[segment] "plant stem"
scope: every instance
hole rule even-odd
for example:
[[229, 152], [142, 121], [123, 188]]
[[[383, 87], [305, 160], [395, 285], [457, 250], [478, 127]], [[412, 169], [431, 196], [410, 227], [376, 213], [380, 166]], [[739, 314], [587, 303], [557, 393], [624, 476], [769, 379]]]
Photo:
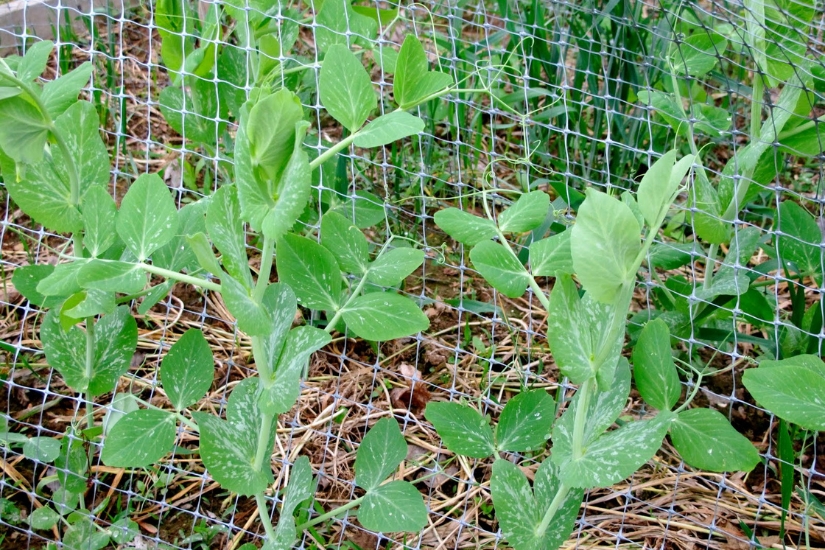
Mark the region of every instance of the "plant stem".
[[334, 328], [334, 327], [340, 319], [347, 307], [354, 299], [358, 297], [360, 293], [367, 281], [368, 270], [363, 276], [345, 304], [337, 310], [332, 318], [328, 323], [325, 329], [327, 332], [331, 332]]
[[592, 393], [593, 393], [595, 377], [592, 376], [582, 383], [578, 391], [579, 397], [576, 410], [572, 440], [572, 452], [573, 460], [579, 460], [583, 455], [584, 451], [583, 447], [584, 441], [584, 430], [587, 418], [587, 411]]
[[570, 488], [563, 483], [561, 483], [550, 505], [546, 511], [539, 526], [536, 529], [536, 537], [540, 539], [544, 536], [553, 518], [570, 491]]
[[275, 531], [273, 527], [267, 504], [263, 493], [259, 493], [255, 495], [256, 502], [259, 512], [267, 537], [270, 542], [274, 542], [276, 537]]
[[221, 292], [221, 285], [216, 283], [211, 282], [204, 279], [184, 274], [141, 262], [135, 265], [146, 271], [166, 278], [175, 280], [217, 292]]
[[271, 237], [265, 236], [262, 247], [262, 254], [261, 265], [258, 277], [252, 298], [256, 303], [260, 304], [262, 300], [269, 281], [273, 262], [274, 249], [275, 243]]
[[268, 445], [271, 433], [271, 428], [274, 422], [274, 415], [262, 413], [261, 417], [262, 423], [257, 443], [256, 454], [253, 464], [253, 467], [256, 471], [261, 472], [265, 461], [267, 457], [267, 453], [271, 450]]
[[333, 518], [342, 513], [359, 505], [363, 501], [364, 497], [360, 497], [317, 517], [296, 526], [296, 530], [300, 533], [307, 528], [318, 524]]
[[[95, 347], [95, 336], [94, 334], [95, 320], [94, 316], [86, 318], [86, 335], [85, 376], [90, 383], [94, 373]], [[91, 401], [91, 397], [87, 392], [86, 397], [86, 420], [87, 428], [91, 429], [94, 425], [93, 412], [93, 406]]]

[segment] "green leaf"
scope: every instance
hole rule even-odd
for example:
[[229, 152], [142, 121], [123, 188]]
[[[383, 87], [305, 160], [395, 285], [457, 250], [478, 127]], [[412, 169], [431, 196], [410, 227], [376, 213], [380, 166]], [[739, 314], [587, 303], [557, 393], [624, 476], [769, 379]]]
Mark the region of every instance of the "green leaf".
[[[588, 292], [581, 300], [575, 285], [569, 275], [562, 274], [558, 278], [550, 296], [550, 302], [548, 328], [548, 337], [553, 355], [563, 374], [569, 377], [574, 384], [580, 384], [599, 373], [600, 369], [606, 369], [605, 376], [614, 368], [620, 355], [624, 335], [622, 334], [613, 342], [610, 354], [603, 365], [598, 365], [598, 354], [605, 344], [604, 340], [610, 332], [610, 324], [613, 314], [613, 307], [594, 300]], [[612, 374], [607, 378], [612, 380]]]
[[140, 535], [140, 529], [137, 523], [127, 517], [123, 517], [113, 523], [109, 528], [110, 535], [113, 542], [117, 544], [123, 545], [133, 541], [135, 539]]
[[667, 209], [678, 186], [693, 161], [693, 155], [688, 155], [681, 160], [677, 169], [674, 169], [677, 151], [675, 149], [668, 152], [653, 163], [642, 179], [636, 196], [639, 208], [647, 224], [651, 228], [655, 226], [663, 215], [662, 211]]
[[779, 205], [778, 214], [779, 233], [774, 238], [778, 240], [779, 255], [782, 260], [794, 262], [801, 273], [810, 274], [817, 274], [821, 279], [822, 267], [822, 255], [820, 246], [823, 238], [820, 228], [812, 215], [797, 203], [792, 201], [784, 201]]
[[359, 59], [343, 44], [332, 44], [325, 55], [319, 78], [319, 93], [322, 104], [329, 114], [351, 132], [357, 131], [377, 107], [377, 98], [369, 75]]
[[538, 389], [520, 393], [508, 401], [501, 413], [496, 430], [496, 447], [499, 451], [522, 452], [538, 451], [542, 449], [550, 437], [550, 433], [555, 417], [555, 403], [553, 399], [545, 390]]
[[495, 446], [493, 433], [488, 420], [470, 406], [457, 403], [431, 401], [427, 405], [425, 411], [425, 417], [434, 427], [446, 447], [454, 453], [474, 458], [486, 458], [495, 453]]
[[266, 336], [272, 329], [270, 317], [261, 305], [252, 298], [249, 290], [231, 276], [221, 276], [221, 282], [222, 296], [227, 308], [237, 320], [238, 326], [241, 330], [251, 336]]
[[679, 43], [672, 46], [668, 55], [670, 65], [676, 74], [685, 74], [697, 77], [705, 75], [713, 69], [727, 48], [727, 39], [722, 35], [712, 32], [697, 32]]
[[586, 448], [583, 455], [577, 459], [567, 453], [561, 453], [559, 449], [554, 449], [551, 459], [560, 468], [560, 479], [567, 485], [580, 488], [608, 487], [630, 476], [652, 457], [659, 448], [674, 416], [668, 412], [661, 412], [652, 420], [635, 421], [627, 424], [616, 430], [599, 436]]
[[784, 153], [804, 157], [814, 157], [821, 154], [825, 145], [825, 130], [821, 119], [811, 127], [789, 136], [782, 138], [779, 150]]
[[141, 291], [146, 284], [147, 277], [145, 272], [135, 264], [127, 262], [96, 259], [92, 259], [82, 265], [77, 273], [77, 279], [82, 288], [111, 292], [117, 292], [127, 294], [133, 294]]
[[512, 298], [522, 297], [529, 283], [529, 275], [519, 260], [506, 248], [502, 244], [491, 241], [481, 241], [470, 252], [470, 258], [476, 270], [497, 290], [506, 296]]
[[761, 361], [759, 368], [746, 370], [743, 376], [743, 383], [759, 405], [764, 407], [774, 414], [785, 420], [808, 430], [825, 431], [825, 405], [822, 401], [822, 397], [825, 393], [825, 364], [816, 356], [803, 355], [779, 361]]
[[62, 297], [66, 297], [82, 290], [77, 278], [78, 274], [88, 261], [77, 259], [71, 263], [59, 264], [54, 267], [52, 273], [40, 280], [36, 288], [37, 292], [47, 297], [55, 296]]
[[[258, 435], [262, 428], [262, 418], [258, 403], [258, 377], [250, 377], [240, 382], [234, 389], [230, 397], [227, 409], [227, 420], [223, 420], [210, 413], [194, 412], [192, 414], [200, 429], [200, 452], [202, 460], [210, 475], [225, 489], [243, 496], [250, 496], [264, 491], [274, 480], [271, 469], [268, 464], [259, 471], [253, 467], [257, 446]], [[271, 449], [274, 445], [274, 430], [267, 444]]]
[[[258, 206], [262, 201], [268, 211], [274, 200], [274, 186], [289, 161], [295, 146], [296, 124], [303, 119], [303, 110], [298, 96], [285, 88], [278, 91], [257, 102], [250, 110], [246, 121], [246, 133], [252, 166], [259, 169], [267, 179], [263, 181], [263, 185], [239, 180], [239, 197], [246, 216], [251, 214], [249, 206]], [[253, 217], [246, 219], [255, 226], [259, 224]], [[252, 193], [250, 187], [255, 185], [261, 187]]]
[[209, 273], [219, 276], [224, 272], [214, 255], [211, 244], [206, 236], [203, 232], [198, 232], [194, 234], [186, 236], [185, 239], [195, 256], [200, 267]]
[[454, 81], [449, 74], [429, 71], [427, 57], [421, 42], [413, 35], [409, 33], [404, 40], [396, 63], [393, 90], [394, 98], [400, 109], [409, 109], [428, 97], [452, 85]]
[[204, 337], [202, 331], [197, 329], [188, 329], [169, 350], [163, 358], [161, 366], [161, 380], [163, 388], [175, 409], [179, 411], [194, 404], [205, 396], [211, 385], [214, 374], [214, 359], [208, 343]]
[[300, 456], [294, 463], [290, 471], [288, 484], [281, 511], [282, 516], [290, 516], [301, 503], [311, 498], [314, 493], [312, 471], [309, 459], [305, 456]]
[[[544, 550], [553, 550], [562, 546], [569, 538], [575, 527], [584, 496], [584, 491], [581, 489], [571, 488], [562, 502], [551, 523], [551, 527], [545, 532], [542, 540]], [[561, 487], [558, 470], [551, 460], [544, 460], [536, 472], [534, 480], [534, 491], [539, 510], [547, 510], [553, 501]]]
[[295, 124], [295, 144], [293, 152], [286, 167], [274, 189], [275, 204], [267, 214], [262, 223], [262, 231], [264, 235], [272, 239], [277, 239], [291, 229], [304, 210], [310, 197], [312, 181], [312, 175], [307, 154], [302, 145], [302, 139], [310, 123], [301, 121]]
[[[205, 213], [208, 206], [208, 201], [197, 201], [186, 205], [178, 211], [178, 234], [165, 245], [159, 248], [152, 256], [153, 265], [174, 271], [186, 270], [190, 272], [197, 270], [199, 264], [193, 248], [187, 241], [187, 236], [201, 234], [206, 231]], [[212, 257], [215, 264], [211, 248], [207, 241], [208, 256]], [[220, 270], [211, 273], [218, 274]]]
[[110, 431], [120, 420], [124, 416], [129, 413], [140, 409], [135, 396], [130, 393], [124, 393], [120, 392], [114, 394], [103, 422], [103, 434], [107, 436]]
[[31, 514], [28, 519], [30, 526], [34, 529], [43, 530], [50, 529], [59, 522], [60, 517], [58, 513], [54, 511], [54, 509], [49, 506], [44, 506], [34, 510]]
[[641, 249], [638, 224], [629, 207], [620, 201], [590, 187], [586, 193], [586, 199], [579, 209], [576, 222], [572, 229], [571, 244], [574, 267], [578, 278], [585, 290], [597, 300], [606, 303], [612, 303], [621, 287], [635, 281], [635, 260]]
[[60, 453], [60, 449], [61, 445], [59, 440], [49, 437], [32, 437], [26, 441], [23, 447], [23, 453], [26, 458], [43, 463], [50, 463], [57, 459]]
[[315, 17], [316, 26], [315, 31], [316, 46], [322, 52], [328, 52], [334, 44], [348, 45], [352, 42], [361, 46], [366, 49], [372, 47], [372, 40], [377, 36], [378, 23], [373, 19], [355, 12], [352, 7], [350, 0], [325, 0], [320, 10]]
[[[330, 206], [330, 210], [334, 211], [342, 215], [352, 222], [360, 229], [371, 227], [385, 220], [384, 200], [373, 194], [365, 191], [355, 191], [354, 195], [344, 197], [340, 194], [336, 194], [331, 190], [322, 191], [322, 202], [327, 202]], [[324, 197], [335, 197], [334, 200], [326, 201]]]
[[101, 314], [109, 314], [115, 311], [116, 305], [114, 293], [110, 291], [91, 289], [78, 294], [83, 297], [81, 301], [72, 307], [66, 308], [69, 301], [65, 302], [64, 306], [61, 310], [61, 316], [68, 316], [75, 320], [71, 324], [75, 324], [79, 319], [91, 317]]
[[365, 272], [369, 263], [369, 255], [368, 242], [362, 232], [343, 216], [333, 211], [328, 211], [321, 220], [321, 244], [333, 253], [343, 271], [360, 275]]
[[[96, 109], [92, 104], [86, 101], [77, 101], [55, 120], [55, 125], [58, 131], [64, 138], [69, 152], [78, 170], [81, 201], [81, 206], [88, 190], [95, 186], [106, 187], [110, 179], [110, 161], [107, 149], [100, 136], [100, 119]], [[68, 164], [61, 149], [52, 147], [55, 169], [65, 181], [70, 181], [68, 170]]]
[[396, 480], [375, 488], [367, 493], [358, 510], [358, 521], [367, 529], [378, 532], [396, 532], [400, 531], [419, 532], [427, 523], [428, 512], [422, 496], [414, 486], [406, 481]]
[[429, 320], [416, 303], [404, 296], [391, 292], [376, 292], [366, 294], [356, 298], [344, 309], [342, 314], [347, 327], [363, 339], [374, 341], [387, 341], [412, 335], [425, 330], [429, 327]]
[[117, 208], [114, 201], [106, 190], [98, 185], [89, 189], [83, 199], [81, 209], [84, 231], [83, 245], [88, 250], [92, 257], [97, 257], [113, 245], [117, 237], [115, 230], [115, 223], [117, 212]]
[[260, 396], [259, 405], [262, 412], [274, 415], [283, 414], [292, 408], [300, 396], [300, 379], [305, 373], [310, 356], [316, 351], [331, 341], [330, 335], [323, 330], [307, 326], [302, 326], [291, 329], [287, 335], [283, 350], [273, 370], [274, 380]]
[[109, 534], [104, 531], [100, 531], [88, 518], [85, 517], [74, 523], [67, 529], [62, 541], [63, 547], [67, 550], [101, 550], [109, 544], [110, 540]]
[[72, 202], [69, 182], [56, 169], [53, 158], [47, 157], [35, 164], [26, 166], [24, 170], [18, 171], [14, 161], [0, 149], [0, 170], [4, 175], [4, 182], [12, 198], [23, 211], [50, 230], [60, 233], [72, 232], [82, 230], [83, 223], [80, 213]]
[[[57, 470], [57, 477], [62, 489], [76, 495], [85, 493], [89, 463], [89, 458], [80, 437], [69, 428], [61, 441], [61, 452], [54, 465]], [[53, 495], [53, 501], [57, 504], [61, 500], [58, 495]], [[57, 507], [60, 512], [60, 506]]]
[[59, 312], [55, 310], [49, 311], [41, 326], [41, 339], [49, 364], [58, 370], [70, 387], [79, 392], [88, 392], [91, 397], [112, 391], [119, 377], [127, 371], [137, 344], [137, 326], [127, 307], [122, 305], [112, 314], [104, 316], [95, 326], [95, 346], [94, 361], [91, 372], [91, 378], [87, 375], [85, 359], [86, 339], [82, 331], [75, 326], [66, 332], [60, 327]]
[[407, 445], [396, 421], [390, 418], [381, 418], [365, 435], [358, 450], [355, 463], [356, 481], [357, 485], [369, 492], [375, 489], [386, 479], [395, 472], [407, 454]]
[[495, 223], [488, 219], [476, 216], [455, 208], [448, 208], [437, 212], [434, 217], [436, 224], [452, 238], [461, 243], [469, 246], [473, 246], [483, 241], [491, 239], [497, 235]]
[[247, 289], [251, 289], [253, 284], [250, 273], [246, 248], [246, 240], [240, 215], [240, 209], [237, 196], [237, 188], [233, 185], [221, 186], [212, 196], [206, 212], [206, 223], [211, 241], [222, 255], [221, 261], [228, 274], [243, 285]]
[[209, 103], [203, 106], [208, 110], [212, 110], [214, 113], [204, 112], [195, 100], [196, 95], [208, 101], [209, 88], [212, 88], [212, 95], [214, 95], [214, 83], [195, 78], [192, 90], [192, 95], [185, 93], [181, 88], [174, 86], [168, 86], [161, 90], [158, 99], [158, 104], [163, 117], [174, 130], [187, 139], [196, 143], [215, 144], [218, 127], [215, 120], [217, 114], [213, 109], [209, 109]]
[[644, 400], [655, 408], [661, 410], [670, 410], [677, 402], [681, 394], [681, 386], [671, 351], [669, 328], [665, 322], [660, 319], [656, 319], [647, 323], [643, 329], [633, 350], [634, 374], [637, 387]]
[[117, 234], [141, 263], [155, 251], [173, 238], [178, 228], [178, 218], [176, 209], [168, 188], [158, 174], [143, 174], [132, 184], [122, 200], [117, 219]]
[[41, 98], [50, 116], [55, 119], [77, 102], [78, 93], [88, 84], [94, 68], [91, 62], [86, 61], [70, 72], [55, 80], [50, 81], [45, 84]]
[[517, 466], [508, 461], [498, 458], [493, 464], [490, 490], [497, 517], [504, 537], [511, 546], [519, 550], [544, 548], [536, 532], [537, 528], [541, 522], [543, 510], [539, 509], [528, 482], [527, 478]]
[[267, 286], [262, 299], [262, 306], [269, 316], [272, 324], [272, 330], [263, 338], [263, 350], [266, 356], [257, 360], [264, 361], [270, 366], [271, 372], [275, 372], [286, 342], [287, 335], [291, 328], [297, 310], [297, 299], [291, 288], [283, 283], [275, 283]]
[[550, 237], [532, 243], [529, 248], [529, 255], [530, 271], [534, 277], [543, 276], [555, 277], [559, 272], [569, 274], [574, 273], [570, 241], [571, 231], [567, 230]]
[[0, 131], [0, 148], [15, 161], [30, 164], [41, 161], [49, 131], [48, 127], [39, 110], [28, 101], [19, 96], [5, 99], [0, 102], [0, 117], [4, 122]]
[[131, 412], [122, 417], [110, 431], [104, 443], [101, 459], [108, 467], [143, 468], [151, 466], [172, 450], [175, 440], [177, 423], [175, 415], [165, 411], [153, 409], [145, 409]]
[[37, 291], [37, 287], [41, 281], [52, 274], [56, 270], [54, 266], [46, 264], [40, 265], [33, 265], [18, 267], [13, 271], [12, 282], [13, 286], [32, 304], [39, 307], [54, 307], [59, 304], [59, 300], [52, 297], [47, 297]]
[[410, 248], [397, 248], [382, 253], [369, 267], [369, 271], [366, 275], [370, 281], [383, 286], [394, 286], [399, 284], [408, 276], [422, 265], [425, 255], [422, 250]]
[[340, 272], [337, 262], [331, 252], [316, 242], [301, 236], [286, 234], [277, 243], [277, 268], [279, 280], [289, 285], [293, 290], [302, 306], [315, 309], [334, 311], [340, 307], [342, 285]]
[[54, 47], [54, 43], [49, 40], [42, 40], [29, 46], [17, 69], [17, 76], [21, 81], [30, 82], [38, 78], [46, 68], [49, 57]]
[[89, 398], [111, 392], [115, 387], [120, 377], [127, 372], [137, 346], [137, 325], [127, 306], [119, 306], [115, 313], [104, 316], [95, 325], [95, 348], [93, 374], [88, 386]]
[[651, 267], [667, 270], [673, 270], [688, 264], [692, 260], [694, 249], [694, 243], [654, 243], [650, 248], [648, 260]]
[[533, 191], [521, 195], [513, 205], [506, 209], [499, 215], [498, 220], [499, 229], [505, 233], [522, 233], [531, 231], [540, 225], [547, 217], [550, 206], [549, 196], [542, 191]]
[[696, 468], [715, 472], [736, 471], [750, 471], [759, 461], [759, 455], [752, 443], [732, 427], [727, 419], [718, 411], [706, 408], [697, 408], [680, 412], [670, 427], [671, 440], [685, 462]]
[[410, 136], [419, 134], [424, 130], [425, 124], [422, 119], [405, 111], [393, 111], [373, 120], [359, 132], [354, 141], [355, 147], [368, 148], [381, 147]]

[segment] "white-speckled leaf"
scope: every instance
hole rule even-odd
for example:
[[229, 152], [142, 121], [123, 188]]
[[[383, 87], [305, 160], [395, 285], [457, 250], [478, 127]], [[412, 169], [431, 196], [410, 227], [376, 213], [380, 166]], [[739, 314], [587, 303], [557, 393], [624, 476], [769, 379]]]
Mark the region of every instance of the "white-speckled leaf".
[[177, 421], [174, 415], [165, 411], [150, 409], [144, 409], [131, 412], [121, 418], [111, 430], [105, 440], [101, 458], [106, 466], [125, 468], [145, 468], [155, 463], [172, 450], [175, 438]]
[[116, 222], [117, 233], [133, 254], [142, 262], [156, 250], [171, 240], [178, 230], [178, 214], [168, 188], [158, 174], [143, 174], [130, 187], [122, 201]]
[[382, 418], [366, 434], [358, 450], [355, 463], [356, 479], [356, 484], [369, 492], [377, 487], [396, 470], [407, 455], [407, 445], [395, 419]]
[[378, 532], [419, 532], [427, 523], [427, 509], [423, 501], [423, 497], [413, 485], [405, 481], [396, 480], [375, 488], [367, 493], [364, 500], [359, 507], [357, 515], [360, 523], [367, 529]]
[[267, 336], [272, 330], [272, 323], [269, 314], [260, 304], [253, 300], [247, 288], [231, 276], [221, 273], [222, 296], [227, 308], [236, 319], [240, 329], [251, 336]]
[[536, 451], [543, 448], [549, 438], [554, 419], [555, 407], [554, 399], [543, 389], [538, 389], [520, 393], [508, 401], [501, 413], [496, 430], [496, 446], [499, 451], [521, 452]]
[[518, 550], [539, 550], [541, 542], [536, 533], [536, 527], [540, 524], [542, 517], [542, 512], [537, 505], [526, 476], [517, 466], [503, 459], [497, 459], [493, 465], [490, 487], [493, 503], [502, 534], [509, 544]]
[[314, 493], [312, 471], [309, 459], [305, 456], [301, 456], [295, 461], [290, 470], [288, 483], [281, 514], [290, 516], [301, 503], [312, 497]]
[[86, 392], [90, 380], [85, 376], [85, 336], [79, 328], [73, 327], [68, 331], [64, 331], [60, 324], [60, 311], [52, 308], [45, 317], [40, 329], [40, 337], [48, 364], [59, 372], [67, 385], [77, 392]]
[[296, 235], [286, 234], [277, 243], [277, 268], [279, 280], [289, 285], [295, 293], [302, 306], [321, 310], [334, 311], [340, 307], [342, 283], [341, 274], [337, 261], [331, 252], [313, 240]]
[[452, 238], [466, 245], [473, 246], [485, 240], [493, 238], [496, 234], [496, 227], [493, 221], [451, 207], [436, 212], [434, 218], [436, 224]]
[[240, 215], [240, 208], [237, 196], [237, 188], [233, 185], [227, 185], [219, 188], [211, 198], [206, 213], [206, 222], [210, 239], [222, 256], [221, 261], [226, 272], [248, 289], [252, 289], [252, 280], [249, 268], [243, 224]]
[[493, 433], [488, 420], [470, 406], [456, 403], [430, 401], [427, 405], [425, 411], [425, 418], [433, 425], [446, 447], [454, 453], [475, 458], [485, 458], [495, 453], [495, 447]]
[[674, 417], [671, 412], [660, 412], [654, 419], [631, 422], [614, 431], [602, 435], [585, 448], [582, 458], [574, 459], [571, 454], [561, 452], [555, 448], [551, 458], [560, 469], [560, 478], [567, 486], [583, 488], [608, 487], [630, 476], [656, 453]]
[[137, 346], [137, 325], [127, 306], [120, 306], [114, 313], [104, 316], [95, 325], [95, 349], [93, 375], [88, 387], [89, 396], [96, 396], [113, 391], [120, 377], [127, 372]]
[[[542, 550], [555, 550], [568, 540], [575, 526], [584, 495], [584, 490], [579, 488], [571, 488], [552, 520], [549, 528], [541, 539]], [[535, 500], [539, 510], [543, 511], [548, 509], [556, 495], [560, 485], [560, 481], [558, 477], [558, 469], [551, 460], [546, 460], [539, 466], [534, 479], [534, 488]]]
[[605, 369], [601, 375], [608, 380], [613, 380], [613, 373], [619, 357], [624, 336], [623, 334], [613, 343], [613, 347], [604, 365], [598, 365], [596, 359], [604, 339], [608, 334], [614, 307], [597, 301], [586, 295], [580, 299], [575, 285], [569, 275], [559, 275], [550, 297], [550, 315], [548, 323], [548, 337], [554, 357], [562, 372], [578, 385]]
[[286, 341], [286, 336], [290, 329], [294, 320], [297, 308], [297, 299], [293, 291], [288, 285], [281, 283], [275, 283], [269, 285], [265, 291], [262, 301], [263, 309], [268, 312], [272, 323], [272, 331], [262, 339], [266, 360], [274, 372]]
[[505, 233], [523, 233], [534, 229], [544, 222], [548, 214], [550, 207], [549, 195], [542, 191], [534, 191], [522, 194], [513, 205], [502, 211], [498, 218], [498, 224], [501, 231]]
[[163, 388], [176, 410], [181, 410], [192, 405], [205, 396], [211, 385], [214, 374], [214, 359], [210, 348], [201, 330], [195, 329], [188, 329], [163, 357], [161, 368], [161, 379]]
[[529, 262], [532, 276], [548, 276], [555, 277], [559, 272], [571, 274], [574, 272], [570, 244], [571, 231], [567, 230], [553, 236], [531, 243], [529, 250]]
[[[259, 380], [255, 377], [245, 379], [235, 387], [230, 397], [227, 414], [228, 420], [223, 420], [211, 414], [199, 412], [192, 412], [200, 430], [200, 452], [203, 462], [211, 476], [226, 489], [247, 496], [264, 491], [274, 480], [269, 462], [265, 461], [262, 471], [256, 471], [253, 466], [257, 445], [257, 435], [261, 429], [261, 417], [257, 402], [257, 389]], [[274, 432], [269, 443], [270, 449], [274, 443]]]

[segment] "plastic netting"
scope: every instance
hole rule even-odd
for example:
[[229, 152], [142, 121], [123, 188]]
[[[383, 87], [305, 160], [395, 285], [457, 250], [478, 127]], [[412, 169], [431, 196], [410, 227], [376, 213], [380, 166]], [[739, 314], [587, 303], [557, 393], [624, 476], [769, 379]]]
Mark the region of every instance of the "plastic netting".
[[[367, 235], [379, 245], [392, 235], [405, 237], [426, 251], [428, 260], [403, 291], [419, 300], [432, 324], [428, 332], [376, 347], [357, 340], [340, 339], [314, 356], [298, 407], [280, 418], [274, 457], [277, 488], [283, 487], [277, 465], [307, 454], [319, 479], [318, 503], [328, 508], [354, 498], [353, 454], [371, 420], [394, 414], [410, 443], [406, 474], [420, 478], [430, 516], [422, 533], [389, 536], [366, 531], [348, 514], [332, 520], [323, 532], [304, 532], [301, 544], [307, 548], [506, 548], [489, 506], [489, 463], [464, 459], [447, 461], [439, 439], [421, 412], [428, 399], [471, 400], [484, 412], [497, 413], [502, 393], [526, 385], [567, 389], [546, 348], [546, 316], [530, 293], [515, 301], [499, 295], [475, 272], [464, 248], [447, 238], [431, 219], [437, 209], [458, 205], [479, 212], [479, 189], [545, 189], [553, 196], [559, 224], [573, 224], [576, 195], [590, 186], [633, 191], [650, 164], [674, 144], [689, 152], [684, 127], [694, 128], [710, 180], [720, 179], [725, 163], [747, 143], [755, 54], [789, 66], [787, 80], [798, 74], [812, 100], [803, 116], [813, 122], [823, 112], [822, 57], [825, 16], [818, 1], [810, 24], [801, 20], [796, 0], [769, 2], [786, 21], [781, 38], [754, 25], [753, 2], [517, 1], [461, 1], [398, 5], [384, 1], [373, 7], [400, 9], [401, 19], [382, 33], [375, 46], [397, 48], [407, 33], [421, 37], [432, 61], [465, 87], [494, 89], [496, 96], [460, 92], [417, 108], [427, 127], [415, 140], [371, 151], [348, 149], [335, 171], [322, 170], [314, 192], [340, 188], [357, 209], [367, 190], [382, 201], [387, 220]], [[661, 246], [681, 241], [691, 259], [667, 277], [643, 272], [635, 298], [630, 337], [667, 296], [715, 306], [712, 320], [685, 316], [678, 336], [685, 358], [713, 369], [697, 398], [724, 413], [758, 448], [764, 460], [749, 474], [711, 474], [686, 467], [667, 443], [650, 464], [619, 485], [589, 492], [568, 547], [734, 548], [796, 546], [822, 547], [825, 537], [821, 502], [825, 488], [822, 438], [809, 437], [794, 463], [796, 486], [783, 528], [774, 416], [756, 406], [740, 382], [743, 369], [762, 357], [794, 352], [822, 353], [822, 312], [815, 323], [822, 283], [821, 241], [811, 243], [819, 255], [819, 277], [792, 277], [777, 265], [761, 272], [757, 266], [778, 255], [782, 240], [800, 238], [779, 230], [778, 204], [793, 200], [813, 215], [823, 229], [822, 147], [816, 134], [804, 144], [805, 156], [774, 142], [768, 177], [753, 175], [758, 191], [735, 218], [732, 244], [746, 227], [759, 227], [761, 240], [752, 257], [726, 262], [723, 252], [710, 259], [692, 224], [697, 209], [685, 199], [671, 217]], [[0, 6], [3, 55], [22, 54], [33, 41], [53, 36], [57, 48], [45, 78], [51, 78], [88, 59], [96, 65], [91, 85], [83, 94], [96, 104], [113, 161], [111, 191], [117, 200], [139, 174], [160, 171], [182, 206], [225, 183], [223, 166], [232, 160], [219, 134], [211, 151], [174, 132], [161, 112], [159, 94], [169, 84], [151, 4], [120, 6], [70, 2], [17, 2]], [[177, 453], [149, 470], [119, 470], [94, 459], [86, 501], [102, 527], [127, 513], [139, 525], [140, 533], [126, 548], [232, 548], [264, 536], [253, 503], [220, 489], [198, 461]], [[84, 404], [46, 364], [38, 339], [40, 313], [9, 285], [16, 266], [53, 262], [64, 237], [41, 230], [2, 192], [4, 210], [2, 225], [2, 393], [0, 403], [10, 432], [60, 438]], [[216, 377], [204, 408], [220, 414], [236, 381], [249, 375], [250, 344], [220, 300], [181, 285], [141, 317], [138, 353], [118, 388], [152, 398], [159, 358], [187, 327], [203, 328], [216, 357]], [[24, 457], [16, 446], [2, 445], [0, 548], [42, 548], [56, 533], [31, 529], [24, 519], [50, 499], [55, 468]], [[294, 2], [273, 15], [278, 25], [301, 25], [296, 48], [276, 58], [294, 77], [319, 153], [342, 136], [319, 104], [313, 4]], [[729, 44], [707, 75], [679, 77], [689, 120], [674, 125], [654, 102], [652, 92], [674, 93], [668, 57], [691, 33], [723, 33]], [[718, 303], [701, 292], [705, 272], [726, 267], [762, 282], [756, 293]], [[766, 121], [775, 108], [780, 81], [756, 98]], [[206, 79], [219, 90], [252, 91], [211, 74]], [[388, 90], [391, 76], [378, 69], [371, 75], [379, 91]], [[769, 308], [760, 324], [753, 321], [754, 307], [747, 298]], [[244, 60], [243, 44], [217, 41]], [[182, 433], [178, 444], [197, 440], [196, 433]], [[105, 397], [98, 400], [98, 421], [106, 412]], [[510, 196], [489, 192], [499, 207]], [[643, 414], [633, 400], [625, 414]]]

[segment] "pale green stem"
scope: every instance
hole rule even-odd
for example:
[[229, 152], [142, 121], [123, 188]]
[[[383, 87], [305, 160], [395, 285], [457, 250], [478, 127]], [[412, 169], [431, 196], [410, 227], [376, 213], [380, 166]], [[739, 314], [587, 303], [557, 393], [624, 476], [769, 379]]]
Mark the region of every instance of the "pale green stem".
[[536, 537], [540, 540], [543, 538], [553, 518], [569, 493], [570, 488], [562, 483], [559, 487], [550, 505], [544, 515], [541, 522], [536, 529]]
[[357, 298], [367, 281], [367, 274], [365, 273], [352, 293], [345, 304], [340, 308], [336, 312], [332, 318], [328, 323], [325, 330], [328, 332], [332, 331], [334, 327], [340, 319], [349, 304]]
[[587, 412], [594, 387], [595, 377], [592, 376], [582, 383], [578, 391], [579, 397], [576, 410], [572, 439], [572, 454], [573, 460], [578, 460], [583, 456], [584, 452], [583, 446], [584, 444], [584, 430], [587, 418]]
[[299, 533], [310, 527], [334, 518], [342, 513], [359, 505], [363, 501], [364, 497], [360, 497], [353, 500], [324, 514], [318, 516], [301, 524], [296, 526], [296, 529]]
[[273, 262], [274, 244], [274, 239], [268, 236], [264, 236], [261, 265], [257, 282], [252, 297], [256, 303], [261, 303], [266, 289], [268, 285]]
[[790, 130], [788, 130], [779, 134], [778, 141], [781, 142], [789, 138], [799, 134], [819, 124], [823, 124], [823, 122], [820, 118], [815, 120], [810, 120]]
[[163, 277], [169, 279], [175, 280], [217, 292], [221, 292], [221, 285], [216, 283], [211, 282], [204, 279], [184, 274], [145, 263], [138, 263], [137, 266], [146, 271]]
[[751, 103], [750, 136], [750, 141], [753, 142], [760, 138], [762, 121], [762, 106], [764, 87], [762, 76], [759, 74], [758, 67], [754, 67], [754, 72]]
[[[93, 316], [86, 318], [86, 343], [85, 366], [85, 376], [87, 381], [91, 381], [94, 373], [95, 347], [95, 338], [94, 334], [95, 320]], [[86, 405], [86, 420], [87, 428], [91, 429], [94, 424], [92, 398], [88, 393], [85, 395]]]
[[256, 454], [253, 464], [253, 469], [259, 472], [262, 472], [264, 464], [271, 450], [268, 445], [271, 433], [271, 428], [274, 422], [274, 415], [262, 413], [261, 417], [262, 421], [262, 424], [257, 443]]
[[263, 493], [257, 493], [255, 496], [257, 506], [259, 511], [259, 515], [263, 523], [266, 534], [269, 541], [274, 543], [276, 536], [272, 523], [267, 504]]

